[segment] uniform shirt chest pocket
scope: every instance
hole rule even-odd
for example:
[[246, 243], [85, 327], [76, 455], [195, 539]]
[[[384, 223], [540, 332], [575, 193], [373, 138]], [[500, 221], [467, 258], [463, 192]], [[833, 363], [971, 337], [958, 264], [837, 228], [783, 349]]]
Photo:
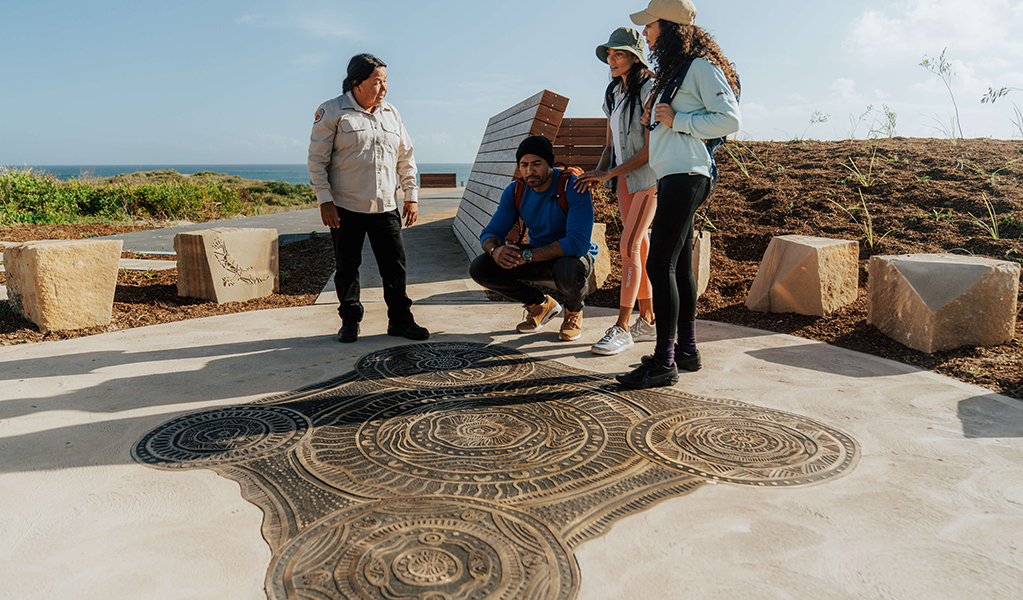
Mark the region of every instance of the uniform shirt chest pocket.
[[375, 135], [374, 130], [374, 125], [369, 119], [356, 115], [344, 117], [338, 121], [338, 134], [334, 145], [340, 150], [364, 150], [372, 147]]
[[389, 119], [383, 119], [380, 124], [381, 132], [380, 141], [388, 151], [397, 152], [400, 142], [400, 124]]

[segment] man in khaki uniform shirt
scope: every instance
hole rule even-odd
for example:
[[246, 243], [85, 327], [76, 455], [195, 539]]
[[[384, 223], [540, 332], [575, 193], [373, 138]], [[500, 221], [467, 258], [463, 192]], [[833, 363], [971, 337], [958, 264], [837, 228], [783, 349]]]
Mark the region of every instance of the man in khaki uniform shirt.
[[[357, 341], [364, 312], [360, 297], [359, 270], [364, 242], [368, 235], [383, 281], [384, 298], [388, 308], [388, 334], [416, 340], [427, 340], [430, 332], [416, 324], [410, 309], [412, 302], [406, 292], [406, 261], [401, 232], [402, 220], [407, 227], [414, 224], [418, 215], [416, 173], [412, 144], [396, 109], [384, 100], [387, 91], [386, 64], [371, 55], [362, 54], [351, 58], [343, 85], [343, 95], [323, 103], [316, 112], [310, 140], [308, 163], [311, 185], [315, 191], [323, 222], [331, 231], [337, 268], [335, 278], [342, 326], [338, 333], [339, 341], [348, 343]], [[399, 182], [404, 193], [403, 219], [397, 208], [395, 192]]]

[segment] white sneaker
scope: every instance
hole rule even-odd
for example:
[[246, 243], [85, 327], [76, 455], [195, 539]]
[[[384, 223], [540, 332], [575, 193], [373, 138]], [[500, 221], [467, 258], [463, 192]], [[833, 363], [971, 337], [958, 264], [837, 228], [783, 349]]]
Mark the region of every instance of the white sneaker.
[[614, 324], [598, 342], [591, 347], [591, 352], [602, 355], [614, 355], [634, 346], [632, 337], [629, 332]]
[[640, 316], [630, 328], [630, 333], [632, 337], [633, 341], [645, 341], [656, 340], [656, 327], [648, 322], [642, 317]]

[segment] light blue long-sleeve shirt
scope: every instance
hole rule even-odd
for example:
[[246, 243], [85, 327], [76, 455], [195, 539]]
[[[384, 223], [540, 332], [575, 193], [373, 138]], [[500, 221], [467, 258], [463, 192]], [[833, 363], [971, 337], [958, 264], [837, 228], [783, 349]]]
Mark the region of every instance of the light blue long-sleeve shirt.
[[[738, 101], [728, 83], [723, 71], [703, 58], [696, 58], [692, 63], [683, 83], [671, 103], [675, 116], [671, 129], [661, 123], [651, 133], [649, 143], [650, 150], [649, 163], [659, 179], [673, 174], [696, 173], [710, 177], [711, 158], [703, 140], [724, 137], [738, 131], [741, 123]], [[653, 103], [661, 101], [658, 96]]]

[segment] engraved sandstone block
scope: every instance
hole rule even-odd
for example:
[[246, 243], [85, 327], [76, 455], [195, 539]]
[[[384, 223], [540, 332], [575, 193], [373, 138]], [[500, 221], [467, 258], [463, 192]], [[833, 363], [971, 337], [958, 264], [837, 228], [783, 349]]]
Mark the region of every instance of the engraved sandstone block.
[[762, 312], [790, 312], [808, 315], [824, 316], [856, 300], [858, 289], [857, 267], [858, 263], [858, 243], [854, 241], [796, 235], [774, 236], [765, 254], [747, 297], [746, 305], [750, 310]]
[[1020, 272], [1021, 266], [1016, 263], [985, 258], [945, 254], [915, 254], [892, 256], [872, 256], [869, 263], [868, 322], [890, 337], [909, 347], [928, 353], [967, 345], [986, 346], [998, 345], [1012, 340], [1014, 335]]
[[121, 240], [46, 240], [5, 246], [3, 251], [8, 298], [14, 310], [37, 325], [43, 333], [59, 330], [69, 330], [109, 325], [112, 315], [112, 308], [122, 245]]
[[279, 276], [277, 230], [273, 229], [241, 228], [215, 228], [177, 234], [174, 239], [174, 246], [177, 257], [177, 281], [178, 295], [216, 301], [220, 304], [233, 301], [242, 301], [267, 296], [279, 290]]

